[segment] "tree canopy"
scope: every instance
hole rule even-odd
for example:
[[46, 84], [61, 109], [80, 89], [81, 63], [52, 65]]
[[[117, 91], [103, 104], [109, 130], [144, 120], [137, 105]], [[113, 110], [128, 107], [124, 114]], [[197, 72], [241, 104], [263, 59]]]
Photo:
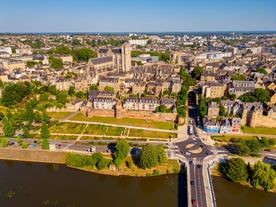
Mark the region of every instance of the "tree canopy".
[[130, 148], [129, 143], [124, 139], [119, 139], [116, 143], [115, 151], [114, 156], [114, 162], [117, 167], [119, 167], [121, 164], [124, 158], [128, 155]]
[[56, 69], [60, 69], [63, 68], [63, 62], [61, 58], [57, 58], [52, 55], [50, 55], [48, 59], [49, 59], [49, 62], [52, 68]]
[[141, 153], [139, 159], [139, 163], [140, 167], [145, 168], [151, 168], [155, 166], [159, 163], [161, 163], [165, 161], [166, 159], [166, 155], [163, 146], [154, 146], [150, 144], [147, 144], [142, 148]]
[[256, 101], [266, 103], [269, 99], [269, 91], [266, 90], [261, 88], [256, 88], [253, 93], [248, 93], [244, 94], [238, 98], [240, 99], [240, 100], [244, 102], [254, 102]]
[[89, 58], [93, 58], [97, 57], [97, 56], [96, 52], [88, 48], [79, 48], [81, 49], [77, 49], [73, 51], [73, 57], [74, 61], [81, 62], [79, 61], [88, 62]]

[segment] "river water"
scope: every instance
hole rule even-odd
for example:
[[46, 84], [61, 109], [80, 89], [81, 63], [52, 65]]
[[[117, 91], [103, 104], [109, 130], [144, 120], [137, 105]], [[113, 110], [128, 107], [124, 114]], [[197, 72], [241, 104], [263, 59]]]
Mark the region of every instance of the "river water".
[[[184, 203], [186, 199], [184, 180], [184, 176], [172, 175], [166, 176], [146, 177], [142, 178], [122, 176], [118, 177], [96, 174], [68, 168], [64, 165], [23, 162], [5, 161], [0, 161], [0, 207], [38, 207], [42, 206], [73, 207], [148, 207], [178, 207], [178, 203]], [[178, 185], [179, 181], [182, 184]], [[183, 194], [183, 196], [177, 196]]]
[[259, 190], [228, 181], [221, 177], [214, 176], [212, 179], [213, 181], [213, 186], [215, 191], [216, 201], [218, 207], [272, 207], [276, 207], [276, 193], [264, 192], [266, 191]]
[[[139, 178], [122, 176], [118, 177], [113, 176], [101, 175], [68, 168], [64, 165], [23, 162], [9, 161], [0, 161], [0, 207], [91, 207], [174, 207], [185, 207], [187, 202], [186, 193], [185, 175], [175, 175]], [[222, 178], [218, 177], [213, 177], [213, 181], [216, 197], [218, 207], [276, 207], [276, 194], [264, 192], [229, 182]]]

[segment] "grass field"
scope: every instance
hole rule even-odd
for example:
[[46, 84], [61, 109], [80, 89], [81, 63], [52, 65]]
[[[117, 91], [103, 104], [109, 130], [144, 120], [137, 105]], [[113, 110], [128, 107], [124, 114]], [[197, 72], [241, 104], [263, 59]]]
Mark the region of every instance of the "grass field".
[[50, 132], [52, 133], [56, 133], [71, 134], [81, 134], [81, 133], [85, 127], [86, 125], [87, 124], [70, 123], [58, 123], [58, 124], [50, 128]]
[[130, 129], [130, 131], [129, 136], [132, 137], [141, 137], [158, 138], [175, 138], [176, 136], [176, 134], [174, 133], [163, 132], [149, 131], [137, 129]]
[[244, 133], [255, 134], [261, 134], [272, 135], [276, 135], [276, 128], [271, 128], [261, 127], [257, 127], [253, 128], [245, 126], [242, 126], [241, 128]]
[[122, 127], [108, 127], [108, 129], [106, 131], [106, 135], [115, 136], [121, 136], [122, 132], [126, 129]]
[[104, 135], [108, 127], [109, 126], [99, 125], [95, 125], [92, 124], [88, 125], [84, 132], [84, 134], [99, 135]]
[[47, 115], [52, 118], [55, 119], [62, 119], [70, 115], [71, 114], [73, 113], [71, 112], [47, 112]]
[[69, 119], [71, 120], [84, 121], [99, 122], [104, 123], [117, 124], [131, 126], [136, 126], [148, 128], [153, 128], [164, 129], [169, 130], [174, 129], [173, 127], [173, 123], [171, 122], [163, 122], [151, 121], [147, 121], [143, 119], [125, 118], [115, 119], [117, 118], [111, 117], [87, 117], [84, 115], [80, 113]]
[[248, 136], [244, 136], [236, 135], [238, 136], [232, 135], [228, 135], [230, 136], [224, 135], [220, 136], [212, 136], [212, 139], [218, 142], [229, 142], [231, 138], [235, 138], [238, 139], [240, 138], [246, 140], [255, 139], [255, 137]]
[[77, 136], [73, 136], [59, 135], [51, 135], [50, 138], [52, 140], [76, 140], [77, 138]]

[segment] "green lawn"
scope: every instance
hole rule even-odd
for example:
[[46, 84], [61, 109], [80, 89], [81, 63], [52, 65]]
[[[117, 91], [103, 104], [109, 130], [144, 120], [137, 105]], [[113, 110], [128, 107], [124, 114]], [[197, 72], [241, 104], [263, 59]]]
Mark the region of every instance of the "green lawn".
[[176, 138], [176, 133], [172, 133], [162, 132], [151, 131], [136, 129], [130, 129], [130, 131], [129, 136], [132, 137], [141, 137], [158, 138], [168, 138], [166, 139], [172, 138]]
[[52, 118], [57, 119], [62, 119], [70, 115], [71, 114], [73, 113], [71, 112], [47, 112], [47, 115]]
[[76, 140], [77, 138], [77, 136], [72, 136], [58, 135], [51, 135], [50, 139], [53, 140]]
[[71, 134], [81, 134], [81, 133], [85, 127], [86, 125], [87, 124], [71, 123], [58, 123], [58, 124], [50, 128], [50, 132], [52, 133], [56, 133]]
[[244, 136], [236, 135], [238, 136], [232, 135], [228, 135], [230, 136], [224, 135], [220, 135], [222, 136], [212, 136], [212, 139], [218, 142], [229, 142], [230, 140], [230, 139], [234, 138], [238, 139], [240, 138], [246, 140], [256, 139], [255, 138], [255, 137], [248, 136]]
[[261, 127], [257, 127], [253, 128], [245, 126], [242, 126], [241, 128], [244, 133], [255, 134], [261, 134], [272, 135], [276, 135], [276, 128], [271, 128]]
[[122, 127], [108, 127], [106, 131], [106, 135], [115, 136], [121, 136], [122, 132], [126, 129]]
[[88, 126], [84, 132], [84, 134], [99, 135], [104, 135], [108, 127], [109, 126], [99, 125], [95, 125], [92, 124], [88, 125]]
[[119, 118], [119, 119], [112, 117], [87, 117], [84, 115], [80, 113], [69, 119], [71, 120], [84, 121], [99, 122], [104, 123], [117, 124], [131, 126], [136, 126], [148, 128], [153, 128], [164, 129], [169, 130], [174, 129], [173, 127], [173, 123], [171, 122], [165, 122], [151, 121], [147, 121], [143, 119], [125, 118]]

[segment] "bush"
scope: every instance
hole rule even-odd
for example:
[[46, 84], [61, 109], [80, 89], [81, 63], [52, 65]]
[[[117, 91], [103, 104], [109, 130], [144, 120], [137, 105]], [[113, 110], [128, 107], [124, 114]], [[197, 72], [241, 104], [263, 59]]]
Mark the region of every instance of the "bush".
[[3, 147], [7, 147], [8, 145], [8, 139], [6, 138], [1, 138], [1, 146]]
[[126, 162], [126, 166], [130, 169], [133, 167], [134, 163], [131, 157], [127, 157]]
[[22, 141], [22, 145], [21, 145], [23, 149], [28, 148], [28, 143], [24, 141], [23, 143]]
[[101, 159], [97, 162], [96, 167], [99, 169], [97, 170], [101, 170], [107, 167], [107, 165], [111, 162], [107, 159], [103, 158], [104, 159]]
[[157, 170], [153, 170], [153, 174], [151, 174], [156, 176], [160, 174], [161, 173]]
[[93, 166], [92, 157], [87, 155], [83, 155], [71, 153], [69, 153], [66, 159], [66, 163], [68, 166], [79, 167]]
[[48, 139], [43, 139], [42, 142], [42, 149], [46, 150], [49, 149], [49, 143]]

